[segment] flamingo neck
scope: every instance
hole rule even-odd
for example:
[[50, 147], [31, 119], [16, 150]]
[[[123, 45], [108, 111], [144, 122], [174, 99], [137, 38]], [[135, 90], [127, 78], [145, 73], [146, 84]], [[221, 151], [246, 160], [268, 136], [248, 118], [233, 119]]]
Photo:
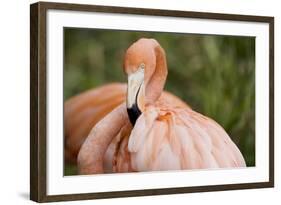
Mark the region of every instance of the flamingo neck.
[[104, 173], [103, 165], [105, 152], [106, 152], [113, 138], [117, 135], [120, 130], [128, 121], [126, 110], [126, 106], [124, 102], [116, 108], [109, 114], [96, 124], [83, 144], [79, 152], [77, 160], [78, 164], [79, 172], [81, 174], [99, 174]]
[[153, 104], [161, 95], [162, 91], [163, 91], [167, 76], [168, 73], [165, 52], [161, 46], [157, 43], [154, 49], [156, 58], [156, 64], [154, 72], [151, 76], [147, 83], [145, 87], [145, 104]]

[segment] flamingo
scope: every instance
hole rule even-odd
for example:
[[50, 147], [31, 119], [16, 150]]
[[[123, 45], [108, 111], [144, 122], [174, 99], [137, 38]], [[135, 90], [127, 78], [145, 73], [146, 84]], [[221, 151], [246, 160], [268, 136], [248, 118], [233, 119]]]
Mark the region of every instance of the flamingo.
[[80, 174], [98, 174], [110, 172], [129, 172], [194, 169], [203, 169], [237, 167], [246, 167], [245, 161], [240, 151], [223, 128], [215, 121], [193, 110], [189, 107], [179, 106], [171, 101], [161, 98], [162, 93], [168, 73], [165, 51], [156, 40], [142, 38], [131, 45], [127, 50], [125, 54], [123, 68], [128, 78], [127, 94], [126, 101], [122, 103], [118, 106], [95, 125], [84, 142], [79, 152], [77, 160]]

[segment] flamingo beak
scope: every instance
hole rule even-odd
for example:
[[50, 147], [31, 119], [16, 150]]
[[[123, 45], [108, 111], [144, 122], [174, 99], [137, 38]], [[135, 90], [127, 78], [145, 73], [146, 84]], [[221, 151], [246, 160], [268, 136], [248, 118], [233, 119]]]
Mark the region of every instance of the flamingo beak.
[[144, 85], [143, 87], [144, 81], [144, 70], [142, 69], [138, 69], [137, 71], [128, 75], [128, 79], [127, 96], [127, 103], [126, 101], [127, 106], [127, 110], [129, 118], [132, 124], [133, 125], [134, 125], [136, 121], [141, 114], [141, 111], [138, 104], [138, 99], [140, 95], [140, 92], [142, 92]]

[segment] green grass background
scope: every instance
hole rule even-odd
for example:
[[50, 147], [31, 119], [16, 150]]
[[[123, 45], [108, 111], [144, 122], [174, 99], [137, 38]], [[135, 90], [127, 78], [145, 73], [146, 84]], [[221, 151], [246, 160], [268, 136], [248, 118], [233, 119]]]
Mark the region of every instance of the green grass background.
[[[72, 96], [91, 88], [110, 82], [126, 82], [126, 77], [122, 70], [123, 57], [126, 50], [131, 44], [140, 38], [144, 37], [156, 39], [165, 50], [168, 64], [168, 76], [165, 89], [178, 96], [186, 102], [195, 110], [216, 120], [227, 132], [240, 149], [245, 159], [248, 166], [255, 166], [255, 37], [226, 36], [204, 35], [146, 32], [136, 32], [88, 29], [68, 28], [64, 28], [64, 100]], [[65, 165], [65, 175], [76, 174], [76, 166]]]

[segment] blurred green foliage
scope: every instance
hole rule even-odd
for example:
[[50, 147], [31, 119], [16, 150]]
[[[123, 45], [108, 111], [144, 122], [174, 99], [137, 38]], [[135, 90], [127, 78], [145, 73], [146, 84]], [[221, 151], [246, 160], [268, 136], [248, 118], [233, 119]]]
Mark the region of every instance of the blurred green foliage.
[[[195, 110], [216, 120], [227, 132], [238, 146], [242, 153], [248, 166], [255, 166], [255, 38], [251, 37], [226, 36], [182, 34], [168, 33], [144, 32], [114, 31], [108, 30], [65, 28], [64, 33], [64, 98], [66, 99], [81, 92], [99, 85], [111, 82], [126, 82], [126, 77], [122, 70], [123, 57], [126, 50], [132, 43], [142, 37], [153, 38], [159, 42], [166, 52], [169, 71], [165, 89], [178, 96], [186, 102]], [[71, 173], [74, 168], [66, 166], [66, 173]]]

